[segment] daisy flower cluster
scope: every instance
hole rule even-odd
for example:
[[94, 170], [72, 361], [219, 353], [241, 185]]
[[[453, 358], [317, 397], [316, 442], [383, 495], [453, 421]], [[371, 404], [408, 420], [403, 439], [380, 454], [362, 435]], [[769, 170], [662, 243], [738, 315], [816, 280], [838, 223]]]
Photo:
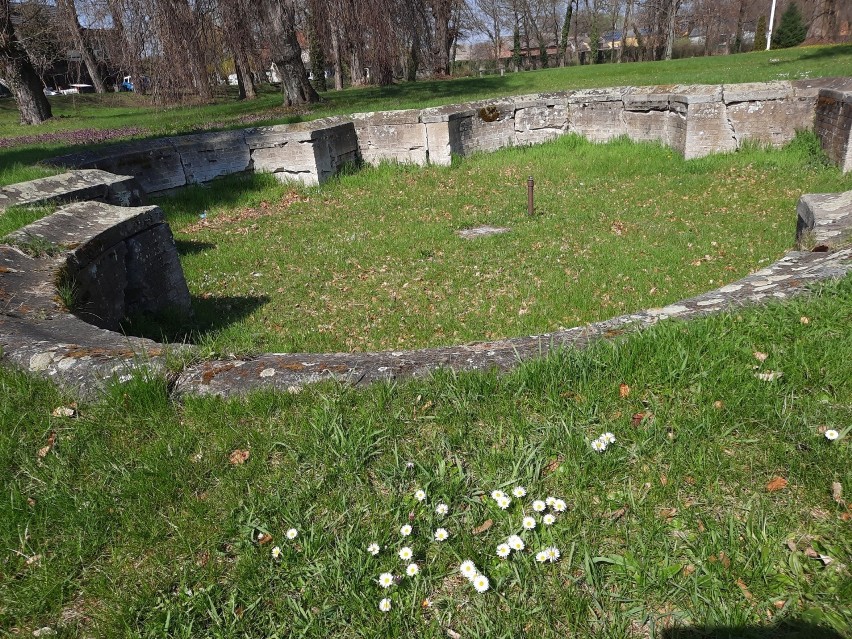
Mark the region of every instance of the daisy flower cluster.
[[[400, 569], [400, 574], [396, 575], [392, 572], [382, 572], [377, 579], [377, 583], [381, 588], [386, 589], [401, 583], [405, 576], [413, 578], [419, 575], [421, 569], [415, 558], [415, 552], [411, 545], [403, 545], [398, 549], [397, 554], [399, 558], [403, 563], [404, 567]], [[449, 539], [451, 533], [444, 527], [438, 527], [429, 535], [435, 543], [440, 543]], [[411, 523], [406, 523], [399, 527], [399, 536], [408, 542], [408, 538], [413, 538], [415, 530]], [[374, 541], [367, 546], [366, 551], [375, 558], [383, 551], [379, 543]], [[438, 517], [445, 517], [449, 512], [449, 506], [444, 503], [438, 503], [433, 510]], [[379, 601], [379, 610], [383, 612], [390, 612], [392, 605], [392, 598], [386, 597]], [[418, 489], [413, 494], [414, 500], [424, 505], [427, 501], [427, 495], [424, 489]], [[414, 519], [414, 512], [410, 516], [410, 522]]]
[[591, 446], [594, 451], [599, 452], [604, 452], [608, 446], [615, 443], [616, 439], [613, 433], [609, 432], [604, 432], [606, 433], [601, 434], [597, 439], [591, 442]]
[[[298, 530], [295, 528], [291, 528], [286, 531], [285, 535], [287, 539], [291, 541], [296, 539], [298, 536]], [[272, 548], [271, 552], [272, 558], [278, 560], [281, 556], [283, 551], [282, 551], [281, 547], [276, 545]]]
[[[546, 527], [552, 526], [556, 522], [557, 516], [567, 510], [566, 501], [549, 495], [545, 500], [539, 499], [534, 499], [531, 504], [532, 511], [541, 515], [541, 523]], [[508, 559], [512, 552], [520, 552], [526, 549], [526, 544], [521, 536], [514, 533], [496, 547], [496, 554], [501, 559]], [[554, 562], [558, 560], [561, 552], [555, 547], [550, 547], [538, 552], [537, 558], [544, 553], [545, 561]], [[538, 522], [534, 516], [526, 515], [522, 517], [521, 526], [524, 531], [532, 531], [537, 528]], [[519, 500], [528, 495], [525, 487], [519, 486], [512, 490], [513, 496]], [[500, 504], [500, 498], [505, 496], [501, 491], [497, 490], [492, 492], [491, 497]]]

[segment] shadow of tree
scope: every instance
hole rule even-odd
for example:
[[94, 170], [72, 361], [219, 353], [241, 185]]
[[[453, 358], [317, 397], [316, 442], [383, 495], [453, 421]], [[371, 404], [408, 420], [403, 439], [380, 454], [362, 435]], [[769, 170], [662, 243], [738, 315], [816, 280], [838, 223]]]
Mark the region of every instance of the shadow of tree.
[[175, 242], [176, 248], [180, 256], [198, 254], [216, 248], [216, 243], [188, 240], [176, 239]]

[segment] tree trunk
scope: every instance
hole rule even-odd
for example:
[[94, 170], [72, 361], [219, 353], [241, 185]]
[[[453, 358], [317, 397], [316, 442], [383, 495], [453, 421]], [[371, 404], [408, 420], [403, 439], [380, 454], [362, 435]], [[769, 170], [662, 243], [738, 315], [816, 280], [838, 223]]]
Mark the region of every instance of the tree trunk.
[[239, 89], [239, 93], [240, 99], [254, 100], [257, 96], [252, 76], [249, 69], [245, 56], [241, 51], [234, 51], [235, 68]]
[[743, 33], [743, 27], [745, 19], [746, 8], [746, 4], [745, 0], [739, 0], [739, 6], [737, 18], [736, 33], [734, 47], [734, 53], [740, 53], [742, 49]]
[[430, 6], [434, 22], [434, 40], [432, 48], [433, 60], [433, 72], [437, 75], [450, 75], [450, 52], [454, 36], [450, 28], [450, 23], [452, 16], [452, 10], [455, 3], [454, 0], [430, 0]]
[[334, 82], [336, 90], [343, 90], [342, 66], [340, 54], [340, 47], [338, 33], [335, 25], [331, 23], [331, 40], [333, 53], [335, 62], [334, 73]]
[[837, 0], [820, 0], [815, 4], [812, 20], [807, 35], [807, 39], [820, 42], [833, 41], [837, 38], [838, 32], [838, 27], [837, 12], [838, 14]]
[[287, 106], [319, 102], [320, 98], [310, 83], [307, 72], [301, 58], [301, 49], [297, 39], [295, 27], [295, 8], [290, 0], [270, 0], [269, 6], [270, 22], [276, 42], [274, 50], [275, 62], [281, 77], [282, 89]]
[[627, 35], [627, 30], [630, 19], [631, 9], [632, 11], [633, 0], [627, 0], [624, 17], [621, 30], [621, 44], [617, 53], [617, 63], [622, 63], [623, 52], [626, 45]]
[[672, 60], [673, 46], [675, 35], [675, 31], [676, 15], [678, 7], [678, 0], [670, 0], [668, 14], [668, 23], [665, 53], [665, 60]]
[[11, 18], [11, 9], [9, 0], [0, 0], [0, 73], [9, 84], [9, 88], [15, 96], [22, 124], [34, 125], [39, 124], [52, 117], [51, 107], [43, 91], [42, 84], [25, 50], [15, 34]]
[[106, 92], [105, 86], [98, 69], [97, 64], [92, 53], [84, 40], [75, 5], [73, 0], [57, 0], [57, 7], [62, 20], [70, 36], [72, 41], [80, 53], [96, 92], [101, 94]]

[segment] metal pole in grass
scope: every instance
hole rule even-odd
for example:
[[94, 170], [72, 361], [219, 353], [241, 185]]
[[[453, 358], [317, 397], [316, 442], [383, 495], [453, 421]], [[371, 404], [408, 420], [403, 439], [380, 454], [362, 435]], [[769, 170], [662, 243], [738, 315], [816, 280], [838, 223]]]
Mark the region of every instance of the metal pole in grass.
[[769, 51], [771, 47], [771, 43], [773, 31], [774, 19], [775, 12], [776, 6], [776, 0], [772, 0], [770, 16], [767, 32], [767, 39], [766, 50]]
[[528, 215], [533, 217], [534, 213], [534, 181], [533, 176], [529, 176], [527, 182], [528, 206]]

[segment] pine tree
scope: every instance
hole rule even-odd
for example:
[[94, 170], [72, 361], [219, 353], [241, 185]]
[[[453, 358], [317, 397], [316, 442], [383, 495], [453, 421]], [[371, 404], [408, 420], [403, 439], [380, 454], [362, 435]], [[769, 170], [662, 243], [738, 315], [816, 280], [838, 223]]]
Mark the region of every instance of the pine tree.
[[767, 42], [766, 27], [767, 21], [765, 15], [761, 15], [757, 24], [754, 42], [754, 51], [762, 51], [766, 49]]
[[519, 71], [521, 67], [521, 40], [519, 27], [517, 22], [514, 29], [513, 42], [512, 61], [516, 71]]
[[807, 34], [807, 28], [797, 5], [794, 1], [788, 7], [783, 14], [778, 28], [773, 37], [772, 46], [773, 49], [790, 48], [802, 43], [805, 39]]

